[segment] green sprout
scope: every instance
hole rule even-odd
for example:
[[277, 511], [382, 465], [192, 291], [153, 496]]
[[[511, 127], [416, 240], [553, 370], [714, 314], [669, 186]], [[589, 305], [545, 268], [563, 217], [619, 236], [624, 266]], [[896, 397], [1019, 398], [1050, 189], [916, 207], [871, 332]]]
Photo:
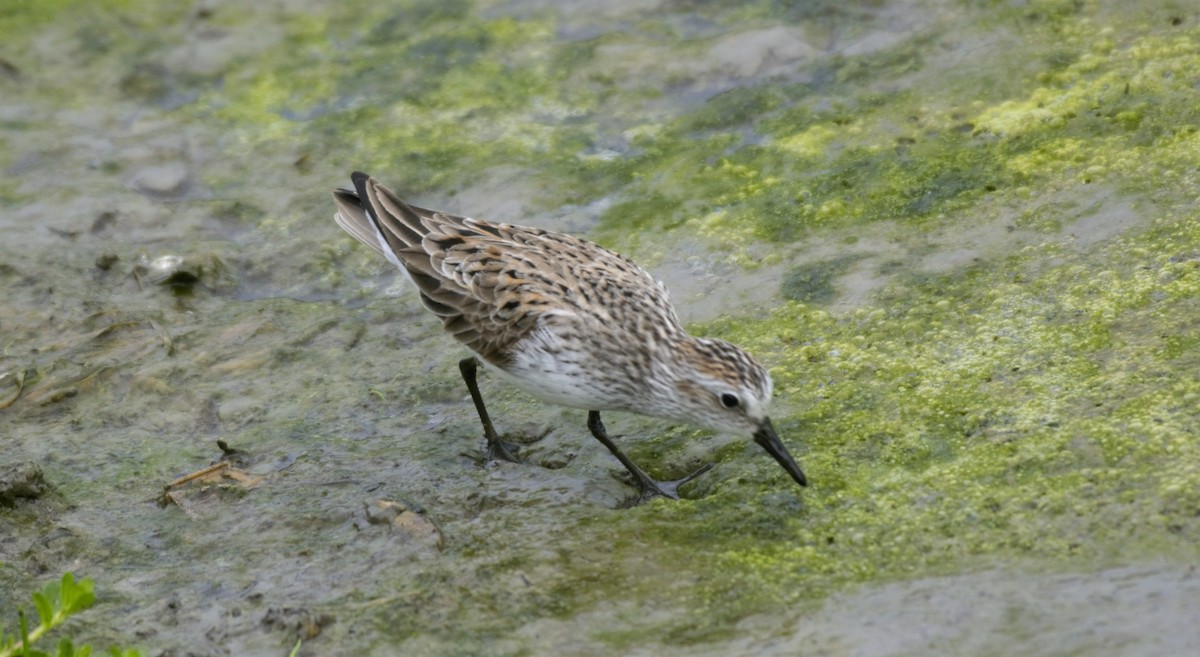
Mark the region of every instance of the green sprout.
[[[91, 645], [83, 645], [76, 648], [70, 638], [64, 637], [60, 640], [54, 653], [34, 649], [32, 645], [73, 615], [91, 607], [95, 600], [92, 580], [88, 577], [77, 582], [72, 573], [65, 573], [59, 582], [53, 582], [32, 594], [39, 621], [38, 625], [30, 629], [24, 609], [18, 609], [18, 634], [8, 635], [0, 628], [0, 657], [83, 657], [90, 657], [92, 650]], [[114, 647], [109, 648], [109, 654], [113, 657], [141, 657], [137, 650]]]

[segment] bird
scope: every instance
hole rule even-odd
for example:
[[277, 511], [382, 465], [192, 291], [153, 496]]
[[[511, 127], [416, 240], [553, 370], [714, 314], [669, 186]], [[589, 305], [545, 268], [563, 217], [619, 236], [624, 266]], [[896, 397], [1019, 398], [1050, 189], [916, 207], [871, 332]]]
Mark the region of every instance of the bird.
[[411, 279], [425, 308], [440, 318], [446, 331], [473, 353], [458, 364], [482, 425], [487, 444], [486, 461], [520, 461], [516, 446], [500, 440], [476, 382], [479, 365], [521, 390], [545, 402], [588, 411], [587, 429], [627, 469], [638, 489], [638, 502], [660, 497], [679, 499], [679, 487], [710, 470], [710, 463], [675, 481], [656, 481], [629, 458], [608, 435], [600, 412], [624, 411], [671, 420], [753, 439], [801, 486], [807, 486], [806, 477], [778, 436], [767, 413], [774, 386], [767, 370], [746, 352], [724, 340], [690, 336], [680, 323], [664, 285], [630, 259], [591, 241], [539, 228], [486, 221], [423, 208], [404, 202], [369, 174], [352, 172], [353, 189], [334, 189], [335, 222], [350, 235], [388, 260]]

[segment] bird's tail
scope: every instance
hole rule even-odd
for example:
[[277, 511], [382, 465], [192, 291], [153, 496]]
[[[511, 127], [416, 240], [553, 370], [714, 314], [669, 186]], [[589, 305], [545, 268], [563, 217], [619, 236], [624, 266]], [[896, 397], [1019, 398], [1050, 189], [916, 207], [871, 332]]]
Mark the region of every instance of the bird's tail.
[[382, 255], [398, 267], [405, 267], [396, 254], [420, 247], [423, 237], [431, 230], [422, 221], [422, 216], [432, 213], [408, 204], [398, 198], [374, 179], [362, 172], [354, 172], [351, 176], [356, 190], [338, 189], [333, 192], [337, 210], [334, 217], [339, 226], [356, 239]]

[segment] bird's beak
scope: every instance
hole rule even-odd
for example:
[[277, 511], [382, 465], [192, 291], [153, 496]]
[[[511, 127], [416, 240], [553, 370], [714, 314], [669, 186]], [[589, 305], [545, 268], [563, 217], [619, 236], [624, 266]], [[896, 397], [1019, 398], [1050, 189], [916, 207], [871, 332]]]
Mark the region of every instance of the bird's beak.
[[753, 436], [754, 440], [768, 452], [791, 476], [800, 486], [807, 486], [806, 477], [778, 437], [769, 418], [765, 418]]

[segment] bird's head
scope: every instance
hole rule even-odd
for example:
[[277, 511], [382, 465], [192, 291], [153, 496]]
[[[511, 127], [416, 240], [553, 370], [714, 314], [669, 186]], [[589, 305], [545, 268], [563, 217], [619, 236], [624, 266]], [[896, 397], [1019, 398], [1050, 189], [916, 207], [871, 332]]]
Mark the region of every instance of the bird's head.
[[679, 419], [712, 429], [752, 438], [772, 456], [800, 486], [808, 485], [805, 476], [776, 434], [768, 415], [768, 407], [772, 392], [772, 382], [766, 370], [745, 351], [725, 341], [712, 339], [690, 338], [679, 346], [684, 374], [675, 381], [683, 417]]

